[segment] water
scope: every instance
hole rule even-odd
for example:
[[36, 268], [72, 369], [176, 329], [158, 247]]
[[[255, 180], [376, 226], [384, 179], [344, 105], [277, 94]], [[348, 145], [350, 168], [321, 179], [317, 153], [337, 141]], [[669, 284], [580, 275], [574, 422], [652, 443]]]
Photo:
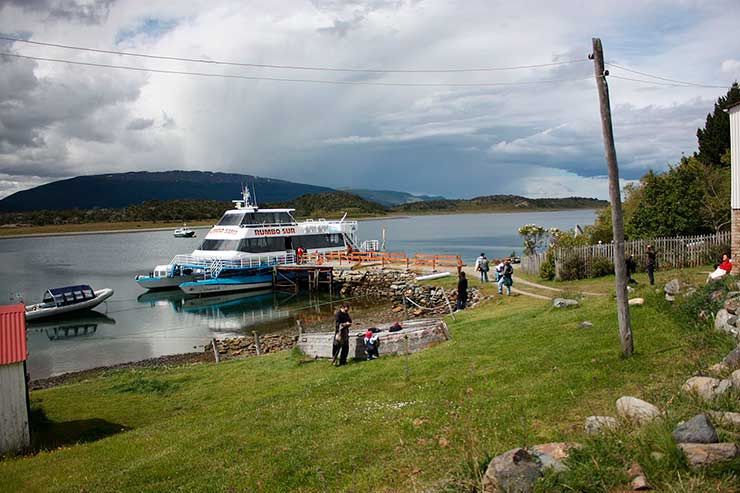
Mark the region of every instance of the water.
[[[170, 231], [12, 239], [0, 239], [0, 303], [13, 303], [21, 299], [27, 304], [39, 301], [46, 288], [74, 284], [90, 284], [95, 289], [106, 287], [115, 289], [114, 297], [94, 311], [82, 316], [29, 324], [29, 372], [34, 379], [76, 370], [198, 350], [214, 336], [249, 333], [255, 329], [262, 333], [295, 327], [296, 317], [330, 318], [333, 307], [325, 298], [309, 299], [307, 294], [291, 295], [268, 292], [190, 299], [178, 292], [145, 293], [134, 281], [134, 275], [150, 272], [155, 264], [165, 263], [177, 254], [190, 252], [197, 247], [206, 231], [200, 228], [196, 239], [174, 239]], [[361, 239], [380, 239], [382, 228], [387, 227], [387, 251], [460, 255], [470, 263], [483, 251], [490, 257], [510, 255], [511, 250], [522, 251], [517, 229], [521, 224], [532, 223], [564, 229], [592, 223], [595, 217], [594, 211], [564, 211], [543, 213], [471, 214], [428, 216], [363, 221], [360, 226]]]

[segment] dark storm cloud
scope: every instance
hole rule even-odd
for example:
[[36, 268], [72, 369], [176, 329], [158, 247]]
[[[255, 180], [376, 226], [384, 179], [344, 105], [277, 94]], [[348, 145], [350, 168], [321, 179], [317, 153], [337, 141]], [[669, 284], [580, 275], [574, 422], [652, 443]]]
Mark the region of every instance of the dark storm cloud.
[[150, 119], [136, 118], [127, 124], [126, 129], [136, 131], [143, 130], [149, 128], [154, 124], [154, 120]]

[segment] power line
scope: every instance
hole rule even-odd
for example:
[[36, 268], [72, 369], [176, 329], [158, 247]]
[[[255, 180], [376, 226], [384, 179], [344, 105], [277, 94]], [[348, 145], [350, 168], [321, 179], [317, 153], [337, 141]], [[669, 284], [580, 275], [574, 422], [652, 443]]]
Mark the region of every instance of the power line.
[[[632, 69], [609, 62], [604, 63], [610, 67], [614, 67], [625, 71], [644, 76], [672, 83], [671, 85], [678, 86], [690, 86], [706, 88], [726, 88], [726, 86], [713, 85], [709, 85], [690, 82], [672, 79], [643, 72]], [[625, 80], [637, 81], [651, 83], [651, 81], [645, 81], [637, 79], [631, 79], [623, 77], [619, 77]]]
[[82, 66], [128, 70], [142, 72], [218, 78], [288, 82], [343, 85], [391, 86], [402, 87], [480, 87], [513, 86], [546, 84], [577, 81], [591, 79], [591, 76], [577, 78], [511, 82], [465, 83], [413, 83], [391, 82], [354, 81], [288, 78], [209, 73], [158, 69], [77, 61], [43, 57], [37, 57], [5, 52], [0, 52], [0, 56], [4, 56], [41, 61], [63, 63]]
[[641, 83], [660, 86], [673, 87], [693, 88], [693, 87], [726, 89], [729, 86], [713, 85], [699, 85], [695, 84], [689, 85], [678, 83], [671, 83], [640, 79], [626, 77], [610, 74], [609, 77], [611, 78]]
[[546, 63], [501, 67], [468, 68], [450, 69], [381, 69], [324, 67], [292, 65], [264, 64], [203, 59], [149, 54], [101, 49], [36, 41], [0, 36], [1, 40], [81, 51], [164, 60], [221, 65], [260, 68], [316, 71], [373, 73], [455, 73], [501, 71], [517, 70], [558, 66], [568, 64], [587, 62], [587, 59], [577, 59]]

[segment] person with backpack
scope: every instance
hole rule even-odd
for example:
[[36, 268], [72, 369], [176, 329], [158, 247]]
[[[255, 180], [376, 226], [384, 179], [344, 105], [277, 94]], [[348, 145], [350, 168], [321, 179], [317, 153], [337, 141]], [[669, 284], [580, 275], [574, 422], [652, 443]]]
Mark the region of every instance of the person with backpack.
[[509, 259], [504, 260], [504, 267], [503, 272], [500, 279], [498, 283], [498, 293], [503, 295], [503, 287], [506, 287], [507, 291], [507, 295], [511, 296], [511, 287], [513, 284], [513, 268]]
[[484, 253], [480, 253], [482, 254], [477, 258], [475, 265], [475, 270], [480, 272], [480, 282], [489, 282], [488, 274], [489, 268], [489, 262]]
[[468, 295], [468, 282], [466, 278], [465, 272], [461, 271], [459, 275], [459, 279], [457, 287], [457, 295], [456, 310], [461, 310], [465, 309], [467, 301]]
[[657, 267], [656, 254], [652, 246], [653, 245], [647, 245], [647, 255], [646, 268], [650, 284], [650, 285], [654, 285], [654, 272]]
[[349, 351], [349, 329], [352, 324], [352, 320], [349, 314], [349, 304], [345, 302], [335, 314], [335, 335], [333, 343], [332, 354], [333, 357], [332, 362], [341, 366], [346, 364]]

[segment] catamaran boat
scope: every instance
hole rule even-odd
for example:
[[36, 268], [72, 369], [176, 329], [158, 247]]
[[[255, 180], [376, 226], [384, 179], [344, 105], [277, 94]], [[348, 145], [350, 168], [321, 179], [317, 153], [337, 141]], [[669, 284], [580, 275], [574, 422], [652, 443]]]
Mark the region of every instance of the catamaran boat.
[[188, 228], [186, 224], [182, 224], [184, 225], [180, 228], [178, 228], [174, 231], [173, 235], [174, 237], [183, 238], [190, 238], [195, 237], [195, 231], [189, 228]]
[[26, 320], [35, 320], [48, 317], [57, 316], [77, 311], [86, 310], [90, 310], [104, 301], [114, 294], [114, 290], [107, 288], [99, 290], [93, 290], [89, 285], [76, 285], [64, 287], [48, 289], [45, 293], [41, 303], [26, 306]]
[[357, 221], [336, 220], [328, 221], [324, 219], [296, 221], [293, 216], [294, 209], [285, 208], [265, 209], [259, 208], [252, 200], [249, 189], [244, 187], [242, 200], [234, 200], [235, 208], [226, 211], [217, 224], [208, 232], [200, 246], [189, 255], [176, 255], [169, 264], [157, 266], [149, 276], [137, 276], [136, 281], [143, 287], [148, 289], [178, 286], [185, 293], [194, 295], [271, 288], [273, 284], [273, 273], [276, 265], [296, 265], [296, 251], [300, 248], [307, 254], [321, 254], [347, 250], [349, 246], [357, 251]]

